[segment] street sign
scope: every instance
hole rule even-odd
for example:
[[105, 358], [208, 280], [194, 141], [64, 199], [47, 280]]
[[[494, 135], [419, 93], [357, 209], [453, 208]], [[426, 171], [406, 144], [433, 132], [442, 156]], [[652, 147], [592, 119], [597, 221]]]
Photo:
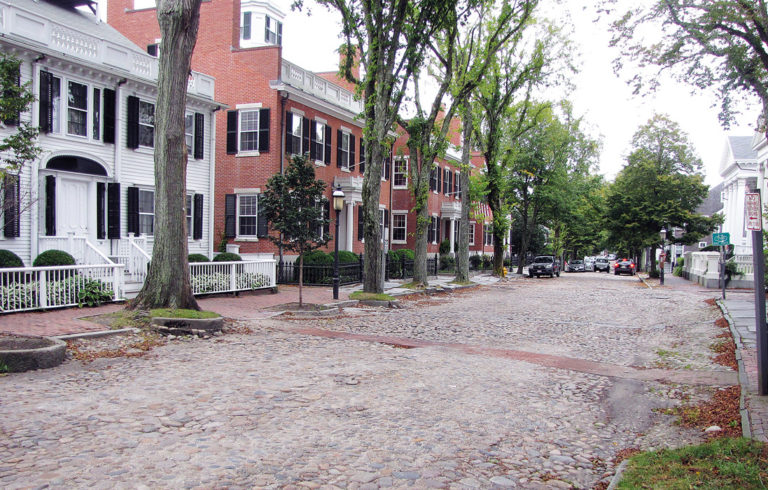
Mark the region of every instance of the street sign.
[[712, 233], [712, 245], [717, 246], [723, 246], [730, 245], [730, 233]]
[[746, 229], [752, 231], [758, 231], [762, 230], [762, 221], [761, 212], [760, 193], [746, 193], [745, 198], [746, 225]]

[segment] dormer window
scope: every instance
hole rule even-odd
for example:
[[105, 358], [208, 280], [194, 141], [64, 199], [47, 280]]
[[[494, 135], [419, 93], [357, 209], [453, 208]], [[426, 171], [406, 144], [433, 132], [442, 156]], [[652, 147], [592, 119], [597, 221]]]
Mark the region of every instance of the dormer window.
[[282, 23], [266, 15], [265, 20], [265, 42], [269, 44], [282, 45]]
[[240, 32], [240, 36], [241, 40], [251, 40], [251, 27], [252, 13], [248, 11], [242, 12], [242, 18]]

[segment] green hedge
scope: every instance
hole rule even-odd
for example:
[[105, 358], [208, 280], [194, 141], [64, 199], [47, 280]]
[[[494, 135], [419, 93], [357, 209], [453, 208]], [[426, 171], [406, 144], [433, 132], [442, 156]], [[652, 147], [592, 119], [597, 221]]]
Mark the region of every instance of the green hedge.
[[237, 254], [228, 252], [220, 253], [213, 258], [213, 262], [237, 262], [242, 261], [241, 256]]
[[8, 250], [0, 250], [0, 268], [11, 268], [24, 267], [23, 261], [14, 253]]
[[75, 265], [75, 259], [67, 252], [59, 250], [48, 250], [38, 255], [33, 262], [33, 266], [37, 267], [52, 266], [60, 266]]
[[206, 255], [196, 253], [194, 254], [190, 254], [188, 258], [188, 262], [191, 263], [201, 263], [210, 262], [210, 261]]

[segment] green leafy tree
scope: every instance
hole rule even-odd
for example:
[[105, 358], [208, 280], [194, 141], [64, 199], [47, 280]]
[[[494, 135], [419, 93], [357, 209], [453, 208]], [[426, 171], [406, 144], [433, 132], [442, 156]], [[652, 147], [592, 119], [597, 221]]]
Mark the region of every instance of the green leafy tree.
[[160, 53], [158, 76], [158, 94], [155, 117], [155, 144], [154, 153], [155, 175], [155, 235], [152, 259], [146, 280], [140, 292], [131, 304], [131, 308], [148, 309], [167, 307], [199, 310], [191, 288], [188, 259], [186, 210], [187, 151], [185, 140], [185, 113], [187, 88], [191, 64], [191, 59], [197, 38], [201, 0], [158, 0], [157, 5], [157, 17], [160, 28], [163, 48]]
[[[390, 2], [355, 0], [317, 0], [321, 4], [336, 9], [342, 17], [345, 56], [340, 71], [347, 80], [357, 85], [364, 103], [365, 171], [362, 192], [362, 207], [365, 248], [365, 267], [364, 292], [382, 293], [383, 266], [380, 247], [381, 232], [378, 215], [381, 186], [381, 168], [391, 146], [390, 134], [413, 74], [423, 63], [426, 49], [436, 32], [453, 19], [456, 0], [395, 0]], [[358, 58], [364, 69], [362, 79], [355, 78], [352, 69]], [[304, 0], [296, 0], [293, 5], [301, 6]]]
[[315, 179], [314, 166], [305, 155], [295, 155], [284, 174], [277, 174], [270, 178], [260, 202], [266, 219], [271, 223], [272, 229], [278, 233], [269, 235], [270, 240], [274, 243], [298, 254], [299, 268], [299, 305], [303, 304], [302, 292], [303, 286], [303, 263], [305, 254], [325, 245], [332, 238], [322, 232], [330, 221], [325, 215], [321, 204], [326, 185], [323, 181]]
[[[733, 119], [735, 114], [734, 97], [750, 92], [761, 100], [764, 119], [768, 111], [768, 13], [764, 0], [656, 0], [647, 5], [633, 5], [630, 10], [621, 13], [612, 26], [613, 35], [612, 44], [622, 48], [622, 57], [616, 60], [616, 67], [621, 70], [628, 59], [643, 68], [656, 66], [658, 70], [636, 72], [631, 81], [637, 93], [658, 86], [659, 72], [667, 71], [699, 89], [717, 89], [721, 103], [720, 119], [726, 127]], [[606, 0], [603, 4], [605, 10], [612, 12], [616, 10], [617, 0]], [[649, 25], [659, 33], [651, 39], [642, 35]], [[761, 128], [768, 138], [767, 126]]]
[[[689, 244], [712, 231], [721, 221], [721, 216], [707, 217], [696, 213], [697, 208], [708, 195], [708, 187], [703, 182], [703, 176], [700, 172], [701, 162], [694, 152], [687, 136], [678, 125], [665, 116], [657, 114], [636, 132], [632, 141], [632, 150], [627, 159], [627, 163], [610, 187], [607, 198], [606, 227], [610, 234], [609, 242], [619, 250], [635, 255], [644, 247], [661, 245], [659, 233], [662, 228], [671, 229], [675, 227], [685, 230], [685, 235], [681, 240]], [[652, 254], [652, 269], [655, 269], [655, 255]]]

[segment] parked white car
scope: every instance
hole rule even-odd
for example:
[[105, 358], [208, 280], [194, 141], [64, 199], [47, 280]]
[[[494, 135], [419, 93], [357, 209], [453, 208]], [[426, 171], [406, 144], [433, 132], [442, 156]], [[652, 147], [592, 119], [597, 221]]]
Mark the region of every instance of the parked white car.
[[595, 257], [591, 256], [585, 256], [584, 259], [584, 270], [587, 271], [594, 271], [594, 269]]

